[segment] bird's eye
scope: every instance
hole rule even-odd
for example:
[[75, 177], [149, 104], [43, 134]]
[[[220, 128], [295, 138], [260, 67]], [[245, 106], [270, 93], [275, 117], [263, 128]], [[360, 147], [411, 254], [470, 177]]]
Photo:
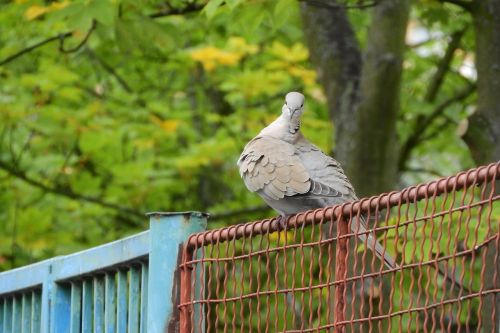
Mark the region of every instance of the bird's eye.
[[301, 106], [302, 108], [304, 104], [302, 102]]

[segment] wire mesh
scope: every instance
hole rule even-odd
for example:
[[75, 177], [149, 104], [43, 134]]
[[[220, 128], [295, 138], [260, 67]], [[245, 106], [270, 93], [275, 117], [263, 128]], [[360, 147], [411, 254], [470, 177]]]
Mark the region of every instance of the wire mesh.
[[[499, 316], [499, 255], [500, 193], [497, 182], [500, 171], [500, 162], [428, 183], [342, 205], [302, 213], [290, 218], [282, 229], [276, 218], [238, 225], [191, 235], [186, 245], [180, 265], [181, 279], [180, 332], [441, 332], [497, 332]], [[395, 268], [385, 266], [349, 226], [359, 223], [361, 217], [368, 221], [369, 229], [398, 264]]]

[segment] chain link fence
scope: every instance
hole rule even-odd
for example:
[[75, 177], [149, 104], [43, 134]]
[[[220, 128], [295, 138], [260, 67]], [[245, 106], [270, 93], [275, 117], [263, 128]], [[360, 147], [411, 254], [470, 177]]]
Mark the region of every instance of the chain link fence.
[[[193, 234], [185, 246], [180, 266], [180, 317], [181, 332], [458, 332], [496, 332], [499, 328], [500, 293], [499, 260], [500, 191], [497, 182], [500, 172], [500, 162], [428, 183], [338, 206], [301, 213], [289, 219], [284, 230], [275, 218]], [[369, 229], [398, 264], [396, 268], [388, 268], [350, 228], [351, 222], [358, 223], [361, 217], [368, 221]]]

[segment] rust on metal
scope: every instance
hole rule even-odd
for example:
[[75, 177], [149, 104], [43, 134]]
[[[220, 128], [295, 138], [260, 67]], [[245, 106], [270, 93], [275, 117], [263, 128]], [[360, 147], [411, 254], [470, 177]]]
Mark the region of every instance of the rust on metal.
[[345, 332], [345, 327], [339, 323], [345, 322], [345, 313], [344, 309], [346, 305], [345, 293], [347, 281], [346, 280], [347, 269], [348, 239], [342, 237], [349, 233], [349, 227], [348, 225], [349, 221], [341, 218], [337, 219], [337, 228], [338, 242], [336, 254], [336, 264], [335, 277], [337, 283], [335, 287], [335, 313], [334, 322], [337, 327], [337, 332], [341, 333]]
[[[423, 184], [342, 205], [301, 213], [288, 219], [284, 230], [275, 218], [193, 234], [186, 244], [179, 269], [181, 273], [180, 312], [180, 332], [433, 332], [497, 332], [500, 313], [496, 305], [500, 290], [498, 270], [500, 246], [500, 196], [495, 186], [500, 176], [500, 162]], [[389, 268], [374, 255], [362, 234], [372, 233], [397, 263], [397, 268]], [[370, 227], [366, 232], [350, 230], [351, 221], [359, 221], [362, 216]]]
[[[180, 304], [188, 304], [192, 298], [191, 297], [191, 272], [193, 269], [192, 265], [180, 265]], [[191, 323], [192, 304], [187, 306], [179, 307], [180, 312], [179, 317], [179, 322], [180, 332], [191, 332]], [[182, 253], [182, 262], [186, 263], [192, 260], [192, 251], [183, 250]]]
[[[289, 228], [298, 227], [302, 224], [311, 224], [318, 221], [323, 215], [327, 220], [338, 214], [337, 211], [342, 209], [342, 215], [357, 214], [358, 210], [362, 213], [370, 210], [374, 210], [377, 206], [397, 206], [399, 202], [412, 202], [425, 198], [426, 194], [435, 192], [437, 195], [450, 190], [454, 187], [458, 189], [468, 186], [474, 182], [486, 182], [492, 179], [496, 174], [500, 173], [500, 163], [495, 163], [475, 169], [473, 172], [463, 172], [451, 177], [445, 177], [427, 184], [407, 188], [399, 192], [394, 192], [387, 194], [380, 194], [375, 200], [363, 201], [356, 201], [348, 204], [325, 208], [316, 210], [312, 212], [298, 214], [290, 218], [287, 222]], [[188, 240], [188, 247], [191, 249], [203, 239], [204, 244], [223, 242], [235, 238], [248, 237], [251, 232], [258, 234], [270, 233], [280, 230], [280, 225], [276, 218], [236, 225], [234, 228], [226, 228], [211, 230], [195, 235]]]

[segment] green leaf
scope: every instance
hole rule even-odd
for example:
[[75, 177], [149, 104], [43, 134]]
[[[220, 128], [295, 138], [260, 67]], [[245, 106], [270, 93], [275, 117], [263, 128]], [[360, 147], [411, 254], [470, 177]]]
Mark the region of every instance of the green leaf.
[[135, 49], [136, 45], [134, 42], [136, 36], [134, 31], [130, 20], [118, 19], [115, 23], [115, 35], [118, 46], [123, 53], [128, 53]]
[[242, 0], [226, 0], [226, 3], [230, 9], [231, 10], [233, 10], [244, 1]]
[[260, 25], [268, 13], [263, 3], [259, 2], [255, 2], [249, 4], [240, 10], [236, 11], [235, 12], [234, 20], [239, 23], [237, 24], [244, 30], [246, 34], [253, 34], [260, 26]]
[[276, 4], [274, 8], [273, 15], [273, 21], [276, 29], [277, 28], [278, 28], [285, 24], [289, 17], [293, 6], [296, 6], [296, 0], [279, 0]]
[[207, 17], [207, 18], [211, 19], [215, 14], [217, 10], [221, 5], [224, 1], [225, 0], [210, 0], [207, 4], [203, 9]]
[[93, 17], [91, 12], [88, 6], [80, 2], [75, 2], [58, 11], [54, 12], [49, 15], [51, 21], [55, 21], [64, 20], [69, 30], [76, 30], [84, 32], [88, 30], [92, 23]]
[[93, 0], [88, 6], [88, 14], [94, 18], [100, 23], [112, 27], [114, 23], [116, 8], [109, 0]]
[[122, 52], [129, 53], [135, 50], [144, 53], [150, 53], [154, 54], [160, 52], [162, 53], [169, 50], [175, 46], [175, 41], [170, 35], [174, 30], [171, 25], [158, 23], [147, 17], [136, 17], [125, 19], [118, 19], [115, 23], [115, 35], [119, 46]]
[[157, 22], [146, 17], [142, 23], [142, 31], [159, 50], [167, 50], [173, 47], [175, 43], [173, 38], [171, 37], [170, 33], [173, 33], [175, 31], [171, 25], [165, 24], [160, 24]]

